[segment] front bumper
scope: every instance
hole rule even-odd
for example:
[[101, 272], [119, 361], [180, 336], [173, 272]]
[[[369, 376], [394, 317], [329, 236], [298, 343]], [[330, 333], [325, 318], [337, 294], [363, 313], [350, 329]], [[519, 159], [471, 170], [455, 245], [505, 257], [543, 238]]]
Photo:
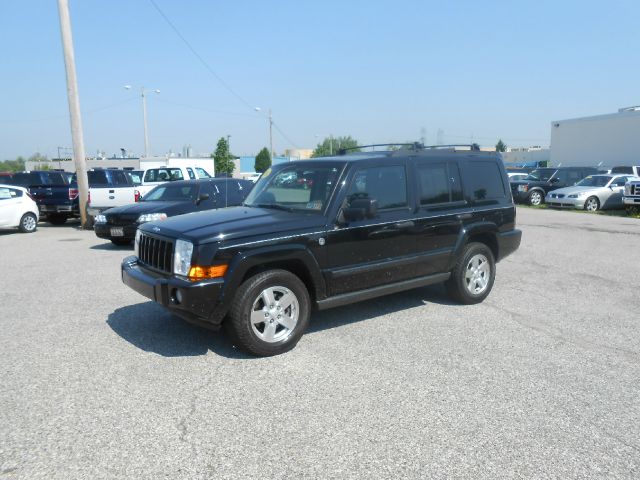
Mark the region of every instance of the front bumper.
[[545, 203], [550, 207], [558, 208], [583, 209], [587, 197], [579, 198], [570, 198], [566, 197], [560, 198], [553, 198], [552, 194], [548, 194], [545, 199]]
[[623, 201], [624, 205], [633, 206], [639, 206], [640, 208], [640, 197], [634, 196], [636, 197], [623, 197]]
[[224, 279], [216, 279], [199, 282], [192, 282], [173, 277], [167, 277], [152, 271], [139, 264], [137, 256], [129, 256], [122, 261], [121, 268], [122, 282], [142, 295], [162, 305], [172, 313], [191, 323], [211, 329], [218, 329], [226, 313], [221, 307], [219, 300], [221, 292], [224, 286]]
[[[138, 224], [133, 224], [121, 226], [116, 226], [103, 223], [96, 223], [94, 226], [94, 231], [97, 237], [110, 240], [125, 240], [134, 241]], [[122, 235], [119, 235], [120, 231], [121, 228]]]

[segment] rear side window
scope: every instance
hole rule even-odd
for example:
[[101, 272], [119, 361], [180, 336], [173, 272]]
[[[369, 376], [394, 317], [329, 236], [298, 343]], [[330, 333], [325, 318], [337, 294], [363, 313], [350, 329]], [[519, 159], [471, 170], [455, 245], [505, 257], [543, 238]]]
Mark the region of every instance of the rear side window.
[[20, 190], [9, 188], [2, 187], [1, 189], [0, 187], [0, 200], [5, 200], [13, 198], [21, 197], [23, 193], [21, 190]]
[[189, 179], [195, 179], [196, 177], [192, 169], [188, 167], [186, 168]]
[[361, 169], [357, 171], [348, 194], [348, 199], [349, 203], [355, 199], [366, 198], [376, 199], [378, 203], [378, 209], [387, 209], [407, 206], [407, 190], [405, 170], [404, 166], [384, 166]]
[[458, 166], [454, 163], [441, 162], [443, 163], [425, 163], [417, 165], [419, 186], [420, 190], [420, 201], [421, 205], [428, 205], [454, 202], [463, 200], [461, 181]]
[[506, 195], [502, 178], [502, 174], [496, 162], [489, 161], [475, 160], [470, 160], [466, 163], [464, 172], [465, 180], [465, 187], [469, 195], [473, 200], [480, 201], [490, 199], [504, 198]]
[[47, 184], [49, 183], [47, 178], [41, 178], [40, 174], [31, 172], [32, 173], [18, 173], [14, 175], [12, 181], [11, 179], [11, 184], [21, 186], [25, 186]]
[[197, 167], [195, 168], [198, 178], [211, 178], [211, 177], [204, 169]]
[[105, 171], [96, 170], [98, 171], [87, 171], [88, 181], [90, 186], [104, 185], [108, 185], [107, 176]]

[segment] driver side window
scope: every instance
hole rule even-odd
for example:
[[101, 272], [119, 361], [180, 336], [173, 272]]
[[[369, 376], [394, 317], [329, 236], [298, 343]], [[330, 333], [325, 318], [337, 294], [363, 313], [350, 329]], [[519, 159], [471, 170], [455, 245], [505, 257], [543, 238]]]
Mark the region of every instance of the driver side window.
[[377, 200], [379, 210], [404, 207], [407, 207], [407, 189], [405, 169], [404, 166], [398, 165], [360, 169], [356, 172], [347, 195], [348, 204], [357, 199], [373, 199]]

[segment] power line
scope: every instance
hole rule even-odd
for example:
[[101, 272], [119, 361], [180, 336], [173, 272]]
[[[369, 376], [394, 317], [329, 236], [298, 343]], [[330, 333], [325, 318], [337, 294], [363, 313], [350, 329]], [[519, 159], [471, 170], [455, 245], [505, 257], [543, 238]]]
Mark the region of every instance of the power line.
[[[69, 119], [69, 114], [64, 114], [62, 115], [58, 115], [33, 119], [5, 120], [0, 120], [0, 123], [6, 124], [17, 123], [34, 123], [44, 121], [64, 119]], [[92, 109], [81, 111], [82, 115], [90, 115], [94, 113], [112, 108], [127, 103], [131, 102], [139, 97], [131, 97], [126, 99], [110, 104]]]
[[180, 32], [175, 25], [174, 25], [160, 8], [154, 0], [148, 0], [172, 29], [183, 42], [191, 52], [200, 62], [211, 75], [228, 91], [252, 111], [254, 107], [224, 81], [202, 57]]
[[231, 112], [212, 109], [175, 102], [169, 101], [165, 99], [156, 98], [154, 101], [157, 102], [164, 103], [180, 107], [185, 108], [207, 112], [214, 113], [229, 115], [237, 116], [250, 117], [255, 119], [263, 120], [254, 114], [243, 113], [237, 112]]
[[299, 148], [291, 139], [287, 137], [287, 136], [278, 126], [275, 122], [272, 122], [273, 126], [281, 135], [285, 140], [295, 148]]

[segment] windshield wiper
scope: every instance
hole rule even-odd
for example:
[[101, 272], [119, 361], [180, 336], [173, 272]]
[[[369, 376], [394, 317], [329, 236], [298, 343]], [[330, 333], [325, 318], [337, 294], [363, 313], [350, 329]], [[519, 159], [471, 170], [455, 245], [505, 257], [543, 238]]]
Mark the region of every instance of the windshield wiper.
[[279, 204], [269, 203], [259, 203], [261, 204], [256, 204], [250, 205], [260, 208], [268, 208], [282, 210], [290, 212], [294, 211], [293, 210], [293, 208], [284, 206]]

